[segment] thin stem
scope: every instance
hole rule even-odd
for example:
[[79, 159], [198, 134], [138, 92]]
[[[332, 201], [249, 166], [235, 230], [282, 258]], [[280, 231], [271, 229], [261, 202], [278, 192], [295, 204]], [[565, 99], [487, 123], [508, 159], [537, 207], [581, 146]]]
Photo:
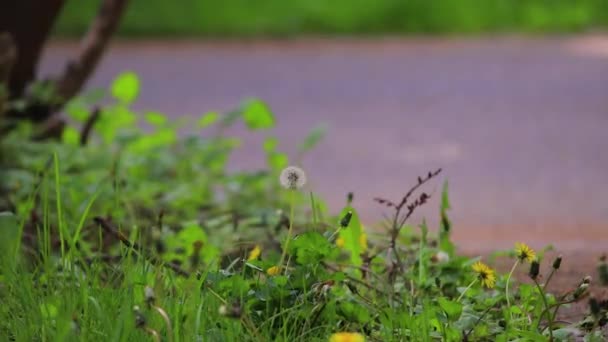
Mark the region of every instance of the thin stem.
[[241, 322], [245, 325], [246, 329], [250, 330], [255, 336], [256, 337], [258, 341], [264, 341], [255, 325], [252, 320], [251, 320], [247, 314], [244, 314], [242, 318], [241, 317]]
[[159, 335], [157, 331], [148, 327], [144, 327], [143, 329], [150, 335], [153, 337], [154, 341], [160, 342], [161, 340]]
[[[544, 304], [545, 308], [545, 310], [549, 311], [549, 306], [544, 291], [536, 279], [533, 279], [534, 282], [540, 294]], [[553, 319], [551, 314], [549, 312], [548, 316], [549, 340], [549, 341], [553, 341], [553, 336], [552, 332], [553, 328]], [[542, 316], [539, 318], [542, 319]], [[538, 330], [538, 325], [537, 328]]]
[[167, 333], [168, 341], [171, 342], [173, 341], [173, 332], [171, 323], [170, 319], [168, 315], [161, 307], [154, 305], [152, 305], [152, 308], [156, 310], [163, 319], [165, 321], [167, 329]]
[[59, 166], [59, 162], [57, 152], [55, 152], [53, 156], [54, 160], [55, 183], [56, 199], [57, 212], [58, 228], [60, 237], [60, 241], [61, 257], [63, 259], [65, 255], [64, 238], [64, 231], [62, 219], [62, 210], [60, 180]]
[[548, 277], [547, 278], [546, 282], [545, 280], [544, 288], [547, 288], [548, 285], [556, 271], [555, 267], [554, 269], [553, 267]]
[[457, 302], [461, 302], [460, 301], [468, 290], [480, 279], [476, 278], [465, 288], [465, 289], [458, 298], [457, 301]]
[[505, 292], [507, 305], [507, 309], [509, 313], [509, 316], [512, 320], [511, 306], [509, 296], [509, 286], [511, 277], [519, 263], [519, 259], [517, 259], [512, 268], [506, 280]]
[[279, 267], [282, 267], [286, 256], [289, 244], [290, 241], [292, 236], [293, 228], [295, 201], [295, 192], [294, 190], [290, 190], [290, 209], [289, 228], [282, 255], [280, 260]]
[[227, 300], [226, 300], [217, 293], [212, 289], [210, 287], [206, 289], [210, 291], [209, 292], [217, 298], [225, 305], [227, 304]]
[[313, 193], [314, 192], [310, 191], [310, 198], [311, 204], [312, 216], [313, 224], [317, 224], [318, 222], [316, 208], [316, 206]]

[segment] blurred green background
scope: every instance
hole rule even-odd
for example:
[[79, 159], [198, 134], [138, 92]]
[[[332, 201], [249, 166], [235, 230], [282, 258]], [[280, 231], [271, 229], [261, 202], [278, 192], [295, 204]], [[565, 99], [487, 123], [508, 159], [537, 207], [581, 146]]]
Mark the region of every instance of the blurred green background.
[[[557, 32], [577, 32], [608, 27], [608, 0], [175, 0], [132, 0], [120, 29], [121, 36], [287, 36], [301, 34], [336, 34], [359, 35], [394, 34], [471, 34], [491, 32], [529, 32], [534, 33]], [[57, 34], [63, 36], [81, 35], [97, 8], [100, 1], [69, 0], [56, 29]]]

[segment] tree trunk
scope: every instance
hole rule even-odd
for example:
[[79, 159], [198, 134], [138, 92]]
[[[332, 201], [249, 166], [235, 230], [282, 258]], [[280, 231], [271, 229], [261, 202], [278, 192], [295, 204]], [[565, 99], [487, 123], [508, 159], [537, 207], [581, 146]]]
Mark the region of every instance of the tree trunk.
[[35, 79], [39, 59], [43, 48], [48, 38], [54, 23], [64, 4], [64, 0], [5, 0], [0, 2], [0, 32], [6, 32], [11, 35], [17, 50], [17, 59], [11, 70], [8, 85], [11, 98], [17, 98], [23, 95], [28, 84]]

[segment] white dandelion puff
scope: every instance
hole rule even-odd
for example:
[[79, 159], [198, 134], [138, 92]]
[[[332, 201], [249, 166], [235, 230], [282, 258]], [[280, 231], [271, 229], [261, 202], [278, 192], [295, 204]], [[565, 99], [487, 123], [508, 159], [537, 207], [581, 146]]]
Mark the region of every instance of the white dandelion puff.
[[306, 176], [304, 171], [300, 168], [293, 166], [289, 166], [282, 170], [280, 177], [280, 183], [284, 188], [293, 190], [302, 188], [306, 182]]

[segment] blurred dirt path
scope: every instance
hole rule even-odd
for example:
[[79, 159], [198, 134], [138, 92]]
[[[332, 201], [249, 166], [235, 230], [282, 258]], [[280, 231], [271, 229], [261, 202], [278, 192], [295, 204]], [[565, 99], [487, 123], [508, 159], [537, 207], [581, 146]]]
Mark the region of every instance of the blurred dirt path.
[[[538, 248], [550, 242], [567, 253], [595, 253], [608, 250], [608, 36], [592, 36], [526, 39], [515, 37], [464, 39], [309, 40], [252, 42], [116, 42], [88, 87], [105, 87], [118, 72], [132, 69], [141, 75], [143, 90], [136, 108], [164, 111], [174, 117], [185, 115], [197, 116], [209, 110], [228, 110], [250, 95], [266, 99], [278, 117], [278, 128], [272, 133], [279, 137], [286, 151], [292, 152], [313, 125], [326, 122], [330, 132], [320, 147], [304, 158], [303, 164], [308, 173], [311, 189], [323, 196], [334, 210], [339, 210], [348, 191], [355, 191], [355, 203], [368, 223], [382, 218], [382, 209], [371, 200], [376, 195], [398, 199], [418, 176], [438, 167], [444, 168], [443, 176], [449, 180], [455, 236], [463, 250], [478, 253], [511, 246], [514, 241], [526, 241]], [[260, 135], [244, 134], [247, 144], [234, 160], [233, 168], [254, 168], [264, 166]], [[76, 46], [69, 43], [55, 43], [47, 53], [42, 73], [56, 69]], [[441, 180], [425, 188], [436, 197], [412, 222], [418, 222], [423, 215], [436, 222]]]

